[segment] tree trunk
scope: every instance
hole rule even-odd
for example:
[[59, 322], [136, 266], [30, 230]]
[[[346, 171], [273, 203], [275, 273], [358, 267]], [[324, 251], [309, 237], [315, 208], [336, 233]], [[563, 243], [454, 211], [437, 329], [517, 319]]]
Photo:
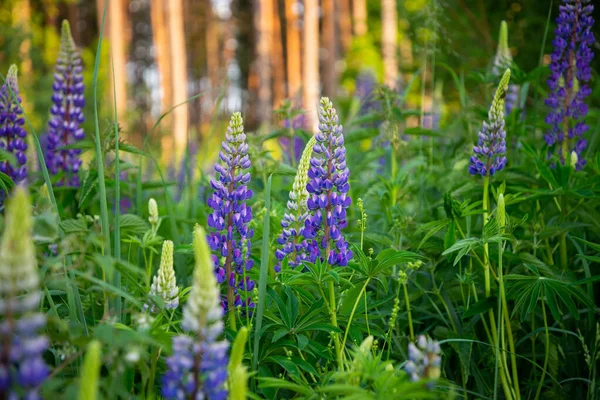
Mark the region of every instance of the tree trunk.
[[307, 112], [308, 125], [315, 131], [318, 127], [318, 122], [316, 116], [316, 109], [318, 105], [318, 98], [320, 90], [319, 77], [319, 12], [317, 0], [305, 0], [304, 5], [304, 31], [303, 70], [303, 93], [304, 107]]
[[273, 78], [273, 104], [275, 108], [280, 107], [285, 95], [285, 61], [283, 51], [281, 28], [281, 24], [279, 0], [272, 0], [273, 20], [272, 48], [273, 52], [272, 56]]
[[297, 10], [294, 9], [295, 0], [285, 0], [286, 34], [286, 60], [287, 82], [288, 87], [287, 95], [289, 98], [300, 97], [301, 95], [300, 91], [302, 78], [301, 63], [302, 57], [300, 45], [301, 45], [300, 36], [299, 22]]
[[31, 75], [32, 65], [30, 56], [31, 42], [30, 36], [31, 34], [31, 11], [30, 0], [20, 0], [12, 7], [13, 21], [13, 25], [20, 29], [22, 34], [25, 36], [19, 48], [19, 57], [21, 61], [19, 75], [26, 76]]
[[[172, 63], [171, 70], [171, 81], [173, 88], [173, 103], [176, 105], [183, 103], [187, 100], [187, 61], [184, 29], [182, 0], [170, 0], [167, 2], [168, 20], [168, 30], [170, 49], [171, 50], [170, 57]], [[188, 124], [188, 108], [187, 104], [183, 104], [173, 109], [173, 128], [174, 160], [178, 163], [184, 153], [185, 148], [187, 144]]]
[[395, 0], [382, 0], [381, 8], [382, 28], [382, 53], [384, 68], [384, 83], [391, 88], [396, 88], [398, 75], [397, 54], [397, 13]]
[[361, 36], [367, 34], [367, 19], [368, 21], [367, 5], [366, 0], [353, 0], [353, 15], [354, 23], [353, 28], [355, 36]]
[[351, 0], [339, 0], [339, 28], [340, 38], [342, 49], [342, 55], [349, 49], [352, 41], [352, 32], [351, 9]]
[[[120, 121], [124, 120], [127, 100], [126, 77], [126, 59], [125, 44], [123, 36], [126, 31], [126, 18], [124, 4], [121, 0], [110, 0], [108, 4], [108, 19], [110, 20], [109, 31], [109, 38], [111, 50], [111, 57], [113, 65], [109, 67], [113, 78], [114, 89], [116, 92], [116, 107]], [[110, 99], [113, 99], [113, 90], [112, 86]], [[112, 70], [114, 65], [114, 74]]]
[[258, 80], [258, 109], [257, 111], [259, 123], [269, 122], [272, 111], [272, 95], [271, 84], [272, 74], [270, 61], [272, 46], [271, 47], [273, 25], [272, 4], [270, 0], [255, 0], [254, 24], [257, 34], [256, 49], [257, 59], [256, 63]]
[[165, 0], [151, 0], [151, 19], [154, 50], [159, 74], [161, 93], [161, 112], [168, 110], [173, 104], [173, 98], [171, 78], [171, 61], [168, 34], [165, 17]]
[[335, 92], [337, 85], [336, 63], [337, 59], [336, 26], [336, 0], [322, 0], [323, 14], [323, 43], [327, 56], [323, 66], [324, 89], [324, 94], [332, 98], [335, 96]]

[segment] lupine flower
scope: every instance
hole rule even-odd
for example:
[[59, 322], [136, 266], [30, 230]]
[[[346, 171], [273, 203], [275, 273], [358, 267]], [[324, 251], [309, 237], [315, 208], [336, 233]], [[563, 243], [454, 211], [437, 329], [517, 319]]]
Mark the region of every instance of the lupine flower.
[[18, 398], [37, 399], [41, 398], [38, 392], [40, 386], [48, 375], [48, 369], [42, 358], [42, 354], [48, 346], [48, 338], [38, 333], [46, 324], [44, 315], [38, 312], [41, 296], [32, 230], [31, 203], [24, 187], [16, 186], [13, 197], [8, 202], [4, 233], [0, 247], [0, 344], [0, 398], [14, 399]]
[[[508, 68], [510, 68], [513, 61], [512, 55], [508, 43], [508, 33], [506, 21], [502, 21], [500, 29], [497, 51], [492, 64], [492, 73], [496, 78], [500, 79], [504, 71]], [[519, 92], [519, 86], [514, 84], [509, 84], [505, 97], [505, 115], [508, 115], [514, 109], [518, 102]]]
[[173, 338], [173, 355], [167, 359], [167, 372], [163, 378], [162, 396], [168, 399], [194, 399], [223, 400], [227, 398], [227, 391], [226, 387], [228, 359], [227, 354], [229, 344], [226, 340], [218, 341], [217, 338], [223, 333], [223, 324], [221, 320], [223, 314], [223, 310], [220, 304], [220, 290], [214, 275], [213, 264], [206, 240], [206, 232], [197, 225], [194, 232], [194, 243], [195, 265], [192, 289], [183, 311], [182, 327], [186, 332], [196, 336], [179, 335]]
[[404, 369], [409, 374], [412, 381], [414, 382], [423, 379], [437, 379], [440, 377], [441, 357], [441, 351], [439, 343], [431, 338], [427, 338], [423, 335], [420, 335], [417, 340], [416, 346], [414, 343], [410, 342], [408, 346], [408, 351], [409, 359], [405, 365]]
[[510, 78], [510, 70], [507, 68], [498, 86], [488, 114], [489, 122], [484, 122], [481, 130], [478, 134], [478, 143], [473, 148], [474, 155], [471, 157], [469, 171], [473, 175], [492, 176], [497, 172], [503, 169], [507, 160], [505, 155], [506, 151], [506, 137], [504, 115], [504, 99]]
[[173, 242], [169, 240], [165, 240], [163, 244], [159, 269], [153, 280], [151, 287], [150, 294], [160, 297], [165, 303], [165, 308], [170, 309], [174, 309], [178, 307], [179, 303], [179, 289], [176, 283], [175, 272], [173, 266]]
[[342, 127], [338, 122], [338, 115], [330, 100], [324, 96], [320, 101], [319, 114], [319, 131], [315, 136], [315, 143], [308, 173], [309, 181], [306, 187], [309, 194], [307, 205], [309, 212], [302, 235], [306, 240], [307, 259], [314, 263], [317, 259], [326, 260], [330, 266], [346, 266], [352, 257], [352, 253], [341, 231], [347, 226], [346, 209], [351, 205], [351, 199], [348, 195], [349, 187], [349, 171], [346, 164], [346, 152]]
[[424, 129], [429, 129], [434, 131], [438, 131], [440, 127], [441, 118], [442, 114], [443, 98], [442, 93], [442, 87], [441, 82], [437, 82], [433, 96], [433, 100], [429, 110], [423, 117], [423, 125], [422, 123]]
[[[254, 230], [247, 228], [252, 218], [251, 208], [246, 203], [252, 196], [253, 192], [247, 186], [250, 180], [250, 174], [247, 170], [251, 167], [241, 114], [237, 112], [232, 115], [219, 156], [219, 160], [214, 167], [218, 175], [217, 179], [211, 180], [211, 186], [214, 191], [207, 203], [213, 210], [207, 221], [210, 231], [208, 238], [208, 242], [213, 254], [215, 273], [218, 283], [228, 282], [227, 297], [223, 302], [226, 309], [242, 305], [242, 299], [239, 290], [249, 292], [254, 288], [255, 282], [249, 278], [243, 280], [244, 270], [250, 271], [254, 262], [250, 259], [251, 239]], [[246, 296], [246, 303], [250, 304], [250, 298]]]
[[21, 99], [19, 95], [17, 76], [17, 68], [14, 64], [10, 66], [5, 82], [0, 89], [0, 148], [14, 155], [17, 163], [12, 163], [9, 161], [0, 161], [0, 171], [6, 174], [17, 184], [22, 182], [27, 178], [26, 161], [26, 152], [27, 148], [26, 137], [26, 132], [23, 126], [25, 121], [22, 116]]
[[159, 221], [159, 215], [158, 206], [156, 201], [154, 198], [150, 198], [148, 202], [148, 207], [149, 215], [148, 220], [152, 227], [153, 231], [155, 231], [158, 229]]
[[308, 181], [308, 171], [313, 152], [313, 148], [316, 143], [316, 139], [314, 135], [309, 141], [304, 149], [299, 163], [297, 172], [289, 198], [287, 205], [289, 212], [285, 214], [281, 223], [283, 230], [277, 241], [282, 247], [276, 251], [276, 256], [278, 261], [275, 267], [276, 272], [281, 272], [281, 261], [288, 255], [289, 265], [293, 268], [299, 266], [306, 258], [306, 242], [302, 242], [303, 233], [305, 221], [308, 215], [307, 210], [307, 201], [309, 194], [306, 188]]
[[360, 106], [359, 115], [363, 116], [373, 112], [380, 111], [381, 106], [376, 97], [377, 81], [372, 71], [368, 70], [363, 70], [358, 75], [356, 80], [355, 95], [360, 100]]
[[[291, 162], [293, 156], [294, 163], [299, 162], [304, 144], [304, 140], [300, 136], [288, 137], [282, 136], [279, 141], [286, 155]], [[305, 114], [296, 114], [291, 120], [287, 118], [283, 120], [283, 127], [286, 129], [290, 129], [297, 130], [306, 128], [308, 121]]]
[[52, 100], [53, 104], [50, 110], [51, 117], [48, 126], [45, 158], [48, 169], [53, 175], [64, 174], [58, 183], [59, 185], [74, 186], [79, 186], [80, 182], [78, 172], [82, 163], [79, 157], [81, 149], [61, 149], [61, 147], [71, 145], [84, 138], [84, 131], [81, 125], [84, 121], [83, 108], [85, 104], [83, 79], [81, 58], [73, 40], [68, 22], [63, 20], [59, 54], [55, 68]]
[[559, 8], [560, 12], [556, 20], [558, 26], [555, 31], [554, 50], [551, 56], [550, 70], [551, 74], [548, 83], [551, 92], [545, 102], [551, 109], [545, 120], [551, 126], [545, 136], [545, 140], [550, 148], [549, 155], [555, 150], [562, 164], [569, 164], [569, 156], [573, 150], [579, 157], [575, 168], [580, 169], [587, 163], [581, 154], [587, 146], [587, 142], [583, 135], [590, 127], [584, 122], [589, 109], [584, 100], [592, 93], [588, 83], [591, 78], [591, 71], [590, 64], [594, 54], [592, 48], [595, 39], [591, 29], [595, 21], [591, 15], [594, 8], [588, 0], [563, 0], [563, 4]]

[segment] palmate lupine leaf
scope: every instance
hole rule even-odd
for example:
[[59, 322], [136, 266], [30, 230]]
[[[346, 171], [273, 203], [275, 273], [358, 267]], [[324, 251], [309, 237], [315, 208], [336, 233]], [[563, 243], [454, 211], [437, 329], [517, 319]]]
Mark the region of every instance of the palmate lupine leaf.
[[507, 296], [515, 301], [513, 315], [520, 313], [521, 321], [525, 320], [528, 314], [534, 311], [539, 300], [545, 301], [556, 321], [561, 320], [561, 314], [564, 307], [577, 320], [581, 317], [575, 302], [575, 299], [589, 308], [594, 308], [594, 303], [582, 290], [577, 287], [578, 282], [567, 282], [562, 280], [551, 278], [547, 278], [540, 275], [536, 267], [532, 266], [526, 265], [536, 275], [530, 276], [513, 274], [504, 276], [507, 288]]

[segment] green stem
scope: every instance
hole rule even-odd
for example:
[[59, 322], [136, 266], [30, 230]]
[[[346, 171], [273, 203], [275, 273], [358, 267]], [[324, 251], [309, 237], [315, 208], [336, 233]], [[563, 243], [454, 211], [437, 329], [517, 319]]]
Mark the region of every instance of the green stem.
[[562, 233], [561, 233], [559, 238], [560, 242], [560, 259], [561, 267], [563, 271], [566, 271], [568, 267], [568, 257], [567, 250], [566, 235], [566, 231]]
[[502, 302], [503, 314], [506, 326], [508, 340], [510, 353], [513, 382], [516, 398], [516, 400], [520, 400], [520, 390], [518, 378], [514, 340], [512, 332], [505, 291], [503, 279], [503, 244], [501, 241], [498, 245], [498, 251], [499, 255], [498, 268], [499, 288]]
[[[329, 280], [329, 301], [331, 316], [331, 322], [334, 327], [338, 328], [337, 320], [337, 316], [335, 294], [335, 289], [333, 280]], [[334, 342], [336, 353], [336, 358], [340, 372], [343, 368], [342, 361], [340, 344], [338, 335], [334, 332]]]
[[[484, 259], [485, 297], [490, 297], [491, 293], [490, 270], [491, 268], [490, 263], [488, 243], [484, 243]], [[489, 210], [489, 175], [485, 175], [483, 179], [483, 222], [482, 229], [484, 230], [488, 220]], [[498, 365], [498, 370], [505, 396], [508, 400], [513, 398], [507, 379], [504, 362], [501, 360], [499, 367]], [[499, 326], [497, 326], [494, 312], [491, 308], [488, 312], [490, 322], [493, 345], [497, 348], [500, 344], [498, 333]]]
[[352, 321], [359, 302], [362, 296], [365, 292], [368, 284], [370, 280], [370, 278], [368, 278], [362, 288], [354, 304], [353, 308], [349, 317], [348, 323], [346, 327], [344, 335], [341, 346], [341, 349], [345, 349], [347, 338]]
[[549, 330], [548, 328], [547, 317], [545, 309], [545, 304], [542, 300], [542, 309], [543, 319], [545, 331], [545, 357], [542, 372], [536, 393], [535, 400], [539, 399], [545, 376], [549, 357], [550, 343]]
[[407, 287], [407, 283], [402, 283], [404, 295], [407, 311], [407, 315], [409, 328], [410, 336], [410, 341], [414, 342], [415, 338], [414, 330], [412, 320], [412, 316], [409, 298]]

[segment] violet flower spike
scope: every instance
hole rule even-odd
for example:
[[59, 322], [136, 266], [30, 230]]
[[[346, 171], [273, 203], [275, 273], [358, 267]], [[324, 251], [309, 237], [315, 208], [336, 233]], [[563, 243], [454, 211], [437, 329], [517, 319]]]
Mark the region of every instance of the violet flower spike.
[[163, 378], [162, 394], [165, 399], [196, 399], [223, 400], [227, 399], [228, 393], [226, 386], [228, 375], [228, 354], [229, 344], [227, 340], [216, 340], [223, 334], [223, 310], [220, 304], [220, 292], [213, 270], [213, 263], [206, 239], [206, 233], [201, 227], [196, 226], [194, 232], [194, 244], [195, 264], [192, 288], [187, 303], [183, 309], [182, 327], [188, 333], [196, 337], [192, 337], [184, 334], [173, 337], [173, 355], [166, 360], [167, 371]]
[[473, 175], [492, 176], [497, 172], [503, 169], [506, 163], [506, 136], [504, 114], [504, 98], [509, 85], [510, 75], [510, 70], [507, 68], [498, 86], [491, 106], [488, 114], [489, 122], [484, 121], [481, 131], [478, 134], [478, 143], [473, 148], [474, 155], [471, 157], [469, 171]]
[[319, 114], [319, 131], [315, 136], [316, 143], [313, 148], [313, 152], [308, 173], [309, 180], [306, 188], [309, 194], [307, 201], [307, 206], [309, 214], [305, 221], [303, 236], [306, 240], [306, 247], [307, 257], [310, 262], [316, 262], [316, 260], [327, 261], [330, 266], [346, 266], [353, 255], [342, 233], [343, 229], [348, 225], [346, 210], [351, 205], [351, 199], [348, 195], [349, 187], [349, 171], [346, 164], [346, 152], [342, 127], [338, 122], [338, 115], [330, 100], [324, 96], [320, 101]]
[[79, 186], [80, 182], [78, 172], [82, 163], [79, 157], [81, 153], [81, 149], [62, 149], [62, 147], [71, 145], [83, 139], [85, 134], [81, 126], [84, 121], [83, 108], [85, 104], [82, 61], [71, 34], [69, 23], [65, 20], [62, 25], [60, 50], [55, 69], [52, 101], [53, 105], [50, 110], [51, 117], [48, 123], [45, 151], [45, 158], [48, 169], [52, 175], [63, 174], [57, 185]]
[[292, 189], [289, 194], [289, 199], [287, 203], [288, 212], [287, 212], [281, 222], [282, 232], [276, 242], [282, 247], [277, 249], [275, 254], [278, 261], [274, 268], [275, 272], [281, 272], [281, 264], [285, 257], [288, 256], [288, 263], [293, 269], [301, 265], [306, 258], [306, 242], [302, 240], [305, 221], [308, 216], [307, 209], [307, 200], [309, 195], [306, 188], [308, 181], [308, 171], [313, 152], [313, 148], [316, 142], [315, 136], [313, 136], [306, 145], [300, 159], [296, 176], [294, 180]]
[[[26, 139], [27, 132], [24, 128], [25, 121], [22, 115], [21, 100], [19, 93], [17, 76], [18, 70], [14, 64], [10, 66], [5, 82], [0, 89], [0, 148], [3, 150], [13, 154], [15, 158], [15, 162], [7, 161], [0, 161], [0, 171], [6, 174], [17, 184], [23, 182], [27, 176], [26, 164], [27, 160], [26, 155], [27, 146]], [[7, 193], [0, 193], [0, 203], [6, 194]]]
[[[513, 61], [512, 55], [508, 43], [508, 30], [506, 22], [502, 20], [501, 24], [497, 49], [492, 66], [492, 73], [497, 79], [501, 78], [503, 73], [507, 68], [511, 68]], [[509, 84], [504, 100], [505, 104], [505, 115], [509, 115], [514, 108], [518, 105], [519, 97], [519, 86], [515, 84]]]
[[[218, 177], [210, 181], [213, 192], [212, 196], [206, 202], [213, 211], [208, 217], [207, 223], [209, 227], [208, 243], [213, 253], [212, 258], [214, 263], [216, 279], [219, 284], [228, 282], [227, 297], [224, 301], [224, 306], [231, 311], [240, 306], [246, 301], [247, 305], [254, 306], [248, 293], [254, 288], [254, 283], [251, 279], [243, 280], [244, 270], [250, 271], [255, 263], [250, 259], [251, 240], [254, 230], [247, 228], [252, 218], [252, 210], [246, 202], [251, 199], [253, 192], [247, 186], [250, 181], [249, 169], [251, 164], [248, 154], [248, 146], [243, 128], [243, 122], [241, 113], [237, 112], [232, 115], [219, 156], [219, 160], [214, 167]], [[243, 300], [241, 292], [246, 292]]]
[[[415, 343], [410, 342], [408, 346], [408, 351], [409, 359], [404, 367], [405, 372], [410, 375], [411, 381], [416, 382], [422, 379], [437, 380], [441, 374], [441, 349], [438, 342], [421, 334]], [[430, 388], [433, 386], [429, 384]]]
[[49, 371], [42, 357], [48, 346], [48, 339], [40, 333], [46, 323], [45, 315], [39, 312], [41, 295], [35, 248], [33, 241], [32, 230], [31, 202], [25, 188], [17, 186], [7, 205], [4, 235], [0, 244], [0, 344], [0, 398], [13, 399], [21, 398], [32, 399], [41, 399], [39, 388], [46, 379]]
[[551, 74], [547, 82], [550, 90], [550, 94], [544, 103], [551, 108], [545, 120], [550, 127], [545, 136], [545, 140], [550, 148], [548, 156], [556, 152], [562, 164], [570, 165], [570, 156], [573, 151], [577, 156], [576, 169], [580, 170], [587, 163], [582, 154], [587, 146], [587, 141], [583, 136], [589, 128], [585, 121], [588, 111], [588, 107], [584, 100], [591, 94], [591, 89], [588, 84], [591, 78], [591, 70], [590, 65], [594, 55], [592, 48], [595, 39], [591, 29], [594, 23], [592, 15], [594, 7], [589, 0], [563, 0], [563, 4], [559, 8], [559, 15], [556, 20], [558, 26], [555, 30], [555, 37], [553, 41], [554, 51], [551, 56], [550, 70]]

